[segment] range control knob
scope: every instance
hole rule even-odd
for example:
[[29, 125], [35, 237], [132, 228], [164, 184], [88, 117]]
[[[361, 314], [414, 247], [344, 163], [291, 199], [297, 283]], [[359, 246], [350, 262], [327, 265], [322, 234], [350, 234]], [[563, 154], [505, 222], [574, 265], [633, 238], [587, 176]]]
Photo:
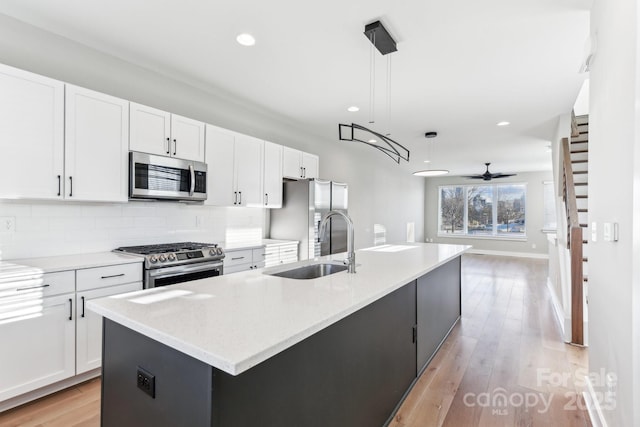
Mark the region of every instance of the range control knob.
[[158, 260], [156, 256], [154, 255], [152, 255], [149, 259], [150, 262], [152, 263], [156, 263]]
[[162, 253], [159, 257], [159, 261], [162, 262], [166, 262], [167, 259], [165, 255], [163, 254]]
[[214, 249], [210, 249], [209, 251], [209, 255], [213, 256], [216, 255], [216, 250]]
[[176, 256], [172, 253], [171, 252], [168, 256], [168, 260], [170, 261], [174, 261], [176, 258]]
[[223, 253], [222, 249], [220, 248], [218, 248], [216, 249], [217, 255], [222, 255]]

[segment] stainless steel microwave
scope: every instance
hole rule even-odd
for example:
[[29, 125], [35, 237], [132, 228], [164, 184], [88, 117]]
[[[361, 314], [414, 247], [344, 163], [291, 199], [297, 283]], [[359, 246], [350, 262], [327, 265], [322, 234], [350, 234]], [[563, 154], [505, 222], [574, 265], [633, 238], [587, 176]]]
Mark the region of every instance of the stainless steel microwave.
[[158, 199], [188, 201], [204, 201], [207, 197], [207, 167], [205, 163], [130, 151], [129, 156], [129, 199]]

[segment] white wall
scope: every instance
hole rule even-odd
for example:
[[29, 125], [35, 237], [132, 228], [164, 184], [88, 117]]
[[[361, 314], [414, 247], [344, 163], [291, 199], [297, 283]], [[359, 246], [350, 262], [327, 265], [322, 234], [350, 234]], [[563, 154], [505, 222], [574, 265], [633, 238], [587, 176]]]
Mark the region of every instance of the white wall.
[[[590, 241], [589, 270], [589, 370], [596, 373], [601, 370], [617, 375], [617, 389], [614, 408], [603, 410], [609, 426], [640, 426], [640, 299], [640, 84], [638, 17], [638, 3], [634, 0], [596, 0], [592, 9], [591, 32], [596, 35], [597, 49], [590, 72], [590, 142], [589, 165], [589, 220], [598, 224], [598, 241]], [[619, 223], [620, 237], [618, 242], [603, 242], [603, 226], [604, 222]], [[593, 383], [597, 392], [606, 393], [605, 383]]]
[[438, 237], [438, 186], [460, 184], [464, 185], [473, 184], [470, 180], [455, 176], [449, 177], [427, 178], [425, 204], [425, 234], [427, 238], [433, 238], [434, 242], [472, 245], [474, 250], [512, 254], [538, 256], [546, 256], [548, 252], [548, 244], [546, 234], [542, 233], [544, 218], [544, 211], [543, 207], [544, 193], [543, 181], [552, 181], [553, 176], [551, 172], [528, 172], [516, 174], [517, 176], [501, 179], [499, 183], [527, 183], [526, 206], [526, 231], [527, 237], [526, 241], [515, 240], [480, 238]]
[[[267, 110], [232, 97], [223, 90], [204, 89], [196, 82], [183, 82], [134, 65], [0, 14], [0, 62], [71, 83], [158, 108], [320, 155], [320, 177], [347, 182], [350, 186], [350, 213], [356, 225], [356, 247], [373, 245], [373, 223], [381, 223], [387, 227], [387, 240], [400, 241], [405, 239], [406, 222], [415, 222], [417, 241], [423, 241], [424, 207], [424, 180], [400, 171], [393, 162], [381, 153], [364, 145], [337, 141], [337, 122], [335, 135], [314, 135], [302, 126]], [[6, 257], [24, 256], [24, 249], [6, 249], [8, 239], [15, 247], [27, 245], [19, 231], [9, 236], [0, 234], [0, 244], [4, 249]], [[215, 224], [213, 235], [218, 236], [225, 225]], [[65, 252], [83, 247], [75, 244], [60, 249]], [[146, 236], [154, 239], [161, 230], [157, 228]], [[217, 217], [221, 215], [212, 210], [203, 217]], [[100, 247], [106, 247], [111, 238], [105, 237]], [[95, 236], [107, 234], [104, 229], [98, 228]], [[92, 205], [75, 205], [81, 210]], [[125, 207], [110, 206], [117, 211]], [[161, 212], [160, 217], [168, 217]]]

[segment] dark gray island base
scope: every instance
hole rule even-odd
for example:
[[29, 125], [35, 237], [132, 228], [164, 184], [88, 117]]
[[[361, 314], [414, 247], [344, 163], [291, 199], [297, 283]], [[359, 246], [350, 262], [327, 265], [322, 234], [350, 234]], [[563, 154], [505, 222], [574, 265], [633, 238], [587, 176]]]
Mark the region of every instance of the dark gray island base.
[[231, 375], [108, 319], [104, 319], [101, 423], [105, 427], [142, 426], [211, 426], [215, 427], [252, 426], [322, 426], [369, 427], [387, 424], [412, 386], [461, 315], [461, 256], [457, 257], [237, 376]]

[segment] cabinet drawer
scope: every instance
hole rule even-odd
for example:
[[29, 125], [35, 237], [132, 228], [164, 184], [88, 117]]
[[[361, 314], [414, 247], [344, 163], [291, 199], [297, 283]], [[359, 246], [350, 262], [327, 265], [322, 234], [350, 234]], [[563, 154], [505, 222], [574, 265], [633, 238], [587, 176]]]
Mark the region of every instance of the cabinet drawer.
[[252, 264], [255, 265], [262, 263], [264, 263], [267, 253], [266, 255], [266, 250], [265, 246], [260, 248], [252, 250]]
[[63, 272], [32, 274], [4, 279], [0, 280], [0, 300], [6, 297], [15, 297], [38, 294], [38, 297], [45, 297], [67, 293], [71, 292], [75, 292], [75, 271], [63, 271]]
[[253, 258], [252, 249], [244, 249], [246, 250], [231, 251], [227, 251], [224, 260], [223, 264], [225, 269], [233, 266], [246, 263], [251, 264]]
[[80, 291], [134, 282], [142, 281], [142, 263], [134, 263], [130, 264], [126, 264], [77, 270], [77, 290]]

